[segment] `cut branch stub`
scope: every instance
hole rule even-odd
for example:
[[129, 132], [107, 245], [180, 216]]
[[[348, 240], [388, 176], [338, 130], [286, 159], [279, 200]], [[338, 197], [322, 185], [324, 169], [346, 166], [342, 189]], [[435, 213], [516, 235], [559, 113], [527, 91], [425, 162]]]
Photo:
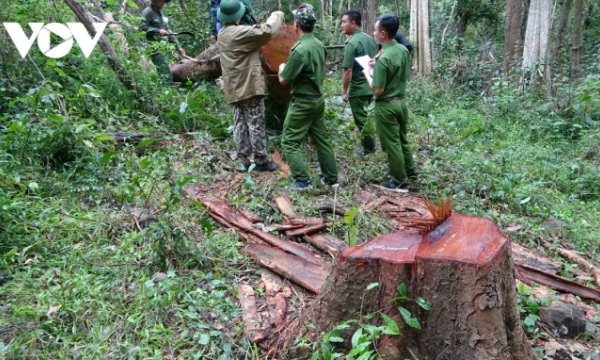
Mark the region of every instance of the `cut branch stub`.
[[[308, 310], [292, 323], [280, 340], [280, 346], [294, 356], [302, 356], [302, 350], [293, 347], [293, 341], [298, 335], [316, 339], [316, 333], [305, 327], [306, 323], [314, 324], [319, 331], [330, 331], [333, 327], [351, 319], [357, 319], [359, 314], [375, 313], [383, 309], [383, 313], [396, 321], [403, 336], [385, 335], [380, 342], [379, 353], [391, 359], [412, 358], [411, 351], [417, 358], [432, 359], [536, 359], [522, 329], [516, 297], [514, 273], [509, 239], [502, 234], [496, 224], [487, 219], [462, 215], [454, 213], [434, 231], [424, 236], [415, 229], [407, 229], [374, 238], [365, 245], [345, 248], [334, 264], [320, 294]], [[408, 309], [421, 325], [422, 331], [407, 326], [398, 310], [398, 306]], [[406, 285], [411, 301], [393, 299], [399, 296], [397, 288], [402, 283]], [[350, 348], [349, 340], [356, 327], [352, 327], [341, 332], [346, 341], [337, 351]], [[415, 301], [418, 297], [432, 303], [430, 311], [420, 308]], [[379, 283], [376, 288], [365, 290], [371, 283]], [[378, 314], [372, 321], [383, 323]]]

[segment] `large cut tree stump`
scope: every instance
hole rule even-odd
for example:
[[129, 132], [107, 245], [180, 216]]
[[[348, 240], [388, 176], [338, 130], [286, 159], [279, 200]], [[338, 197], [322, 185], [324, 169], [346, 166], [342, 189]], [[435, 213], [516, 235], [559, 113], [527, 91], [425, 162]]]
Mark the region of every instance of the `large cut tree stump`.
[[[414, 229], [403, 229], [397, 232], [380, 236], [361, 246], [345, 248], [337, 258], [319, 295], [309, 308], [290, 324], [279, 340], [278, 348], [282, 351], [281, 359], [305, 358], [307, 354], [304, 349], [293, 347], [294, 340], [301, 336], [316, 340], [320, 332], [326, 332], [348, 320], [355, 319], [376, 324], [383, 324], [379, 311], [396, 320], [402, 335], [385, 335], [378, 345], [378, 351], [386, 359], [412, 359], [413, 355], [422, 360], [485, 359], [515, 360], [536, 358], [522, 328], [516, 297], [515, 282], [510, 240], [502, 234], [496, 224], [487, 219], [453, 214], [432, 232], [424, 236]], [[398, 306], [408, 309], [421, 325], [422, 331], [408, 326], [400, 314]], [[336, 346], [336, 352], [350, 349], [350, 338], [357, 327], [355, 323], [351, 328], [342, 330], [342, 336], [347, 342]], [[392, 300], [399, 295], [397, 287], [403, 283], [407, 286], [409, 300]], [[419, 298], [431, 302], [430, 310], [423, 309], [414, 301]], [[360, 315], [377, 314], [370, 320], [360, 319]], [[366, 290], [371, 283], [380, 283], [377, 287]], [[314, 324], [316, 331], [305, 325]]]

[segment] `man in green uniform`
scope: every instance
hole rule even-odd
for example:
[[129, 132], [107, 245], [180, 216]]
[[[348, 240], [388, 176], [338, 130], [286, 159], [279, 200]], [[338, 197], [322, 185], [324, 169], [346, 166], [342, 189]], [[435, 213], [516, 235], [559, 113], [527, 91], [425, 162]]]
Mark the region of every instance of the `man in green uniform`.
[[304, 161], [302, 151], [302, 141], [308, 133], [316, 148], [322, 174], [321, 183], [335, 187], [339, 186], [337, 182], [337, 171], [336, 162], [328, 131], [324, 122], [324, 111], [323, 84], [325, 73], [325, 61], [326, 51], [323, 45], [312, 33], [316, 22], [316, 15], [312, 5], [302, 4], [294, 14], [294, 25], [300, 40], [292, 47], [287, 64], [281, 64], [279, 71], [279, 81], [284, 84], [292, 83], [292, 100], [283, 126], [282, 145], [287, 161], [290, 166], [294, 182], [289, 188], [301, 190], [307, 188], [311, 183]]
[[357, 157], [363, 157], [367, 154], [375, 151], [375, 140], [372, 122], [368, 120], [368, 108], [373, 98], [373, 93], [362, 72], [362, 68], [355, 62], [355, 58], [366, 55], [373, 57], [377, 52], [377, 45], [372, 37], [361, 31], [361, 14], [356, 11], [350, 10], [343, 13], [341, 25], [343, 33], [349, 36], [345, 42], [344, 58], [342, 63], [343, 71], [343, 91], [342, 100], [349, 101], [355, 123], [358, 129], [362, 142], [363, 149], [354, 153]]
[[407, 134], [408, 110], [404, 98], [411, 65], [408, 49], [394, 41], [394, 36], [398, 30], [399, 24], [398, 18], [393, 15], [383, 15], [376, 22], [373, 35], [376, 42], [380, 43], [383, 47], [370, 63], [373, 68], [373, 74], [371, 78], [370, 69], [364, 69], [363, 73], [376, 96], [375, 113], [376, 124], [383, 151], [387, 153], [391, 177], [391, 181], [382, 183], [381, 187], [389, 191], [402, 192], [408, 192], [407, 180], [416, 177], [416, 170]]
[[[142, 14], [143, 20], [140, 21], [139, 30], [146, 32], [146, 37], [148, 41], [161, 43], [164, 37], [168, 37], [168, 41], [174, 44], [178, 52], [183, 56], [186, 53], [177, 40], [174, 35], [169, 35], [171, 31], [168, 24], [168, 19], [163, 15], [161, 11], [166, 3], [172, 0], [152, 0], [151, 5], [144, 10]], [[155, 50], [150, 57], [155, 66], [156, 65], [158, 74], [161, 79], [161, 83], [167, 85], [172, 83], [173, 79], [168, 63], [167, 55], [159, 50]]]
[[[223, 25], [219, 20], [217, 14], [221, 4], [221, 0], [211, 0], [210, 5], [211, 6], [210, 11], [211, 16], [210, 31], [211, 36], [210, 38], [212, 43], [216, 43], [217, 39], [217, 36]], [[245, 8], [244, 14], [240, 20], [240, 25], [246, 25], [250, 26], [259, 22], [257, 20], [253, 13], [252, 6], [249, 0], [239, 0]]]

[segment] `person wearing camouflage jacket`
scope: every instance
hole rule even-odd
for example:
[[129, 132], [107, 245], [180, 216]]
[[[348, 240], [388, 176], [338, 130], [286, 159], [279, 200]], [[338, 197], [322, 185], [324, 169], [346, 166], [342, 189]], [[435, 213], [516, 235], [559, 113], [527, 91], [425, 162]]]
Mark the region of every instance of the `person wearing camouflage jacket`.
[[284, 21], [284, 14], [280, 11], [273, 12], [266, 22], [249, 26], [239, 25], [246, 10], [239, 0], [222, 0], [218, 12], [218, 18], [224, 25], [219, 34], [217, 42], [220, 53], [220, 62], [223, 80], [223, 87], [226, 99], [233, 109], [234, 121], [234, 129], [233, 136], [238, 158], [246, 169], [251, 166], [250, 155], [254, 156], [255, 168], [260, 171], [274, 171], [278, 165], [269, 161], [266, 151], [264, 105], [263, 98], [266, 92], [266, 84], [260, 58], [259, 49], [277, 35]]
[[[168, 18], [163, 15], [162, 10], [165, 4], [172, 0], [152, 0], [151, 5], [144, 10], [142, 14], [143, 20], [140, 21], [139, 27], [139, 31], [146, 32], [146, 39], [150, 42], [161, 43], [166, 37], [170, 43], [173, 43], [180, 54], [185, 56], [185, 52], [177, 40], [174, 35], [169, 35], [171, 32], [168, 22]], [[172, 83], [173, 77], [169, 67], [167, 55], [159, 50], [155, 50], [151, 55], [151, 59], [157, 69], [162, 84], [167, 85]]]

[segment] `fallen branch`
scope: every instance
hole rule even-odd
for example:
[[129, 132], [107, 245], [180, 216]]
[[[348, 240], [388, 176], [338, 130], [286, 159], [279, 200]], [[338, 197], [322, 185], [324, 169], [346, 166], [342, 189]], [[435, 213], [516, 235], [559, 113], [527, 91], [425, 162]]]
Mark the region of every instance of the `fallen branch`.
[[515, 264], [515, 272], [517, 276], [530, 283], [532, 282], [543, 285], [554, 287], [555, 289], [570, 293], [579, 296], [597, 301], [600, 301], [600, 291], [586, 286], [565, 278], [549, 273], [524, 265]]
[[559, 247], [555, 247], [550, 243], [546, 241], [542, 241], [543, 246], [550, 250], [553, 250], [557, 252], [561, 255], [575, 262], [580, 265], [586, 270], [591, 273], [594, 278], [597, 285], [600, 286], [600, 270], [590, 262], [578, 255], [574, 251], [570, 251]]

